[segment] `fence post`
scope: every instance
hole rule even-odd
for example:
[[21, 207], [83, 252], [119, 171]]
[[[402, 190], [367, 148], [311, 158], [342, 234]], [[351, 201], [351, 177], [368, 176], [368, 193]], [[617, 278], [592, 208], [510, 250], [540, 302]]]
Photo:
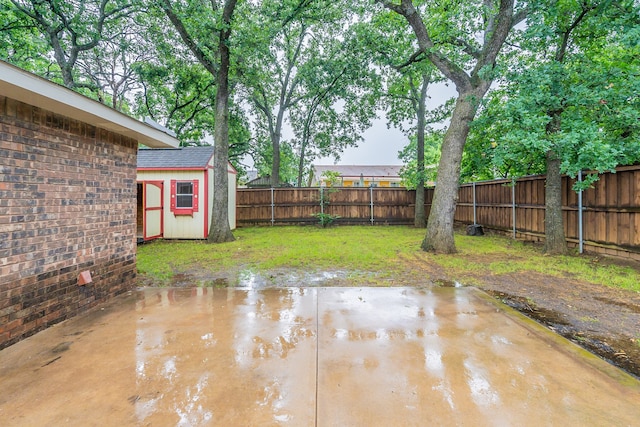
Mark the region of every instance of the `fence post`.
[[319, 187], [320, 195], [320, 200], [321, 214], [324, 214], [324, 191], [323, 187]]
[[513, 233], [513, 238], [515, 241], [516, 237], [516, 211], [515, 190], [516, 182], [515, 178], [512, 178], [512, 213]]
[[275, 222], [275, 216], [274, 212], [275, 208], [274, 197], [274, 189], [275, 188], [271, 187], [271, 225], [273, 226]]
[[[578, 221], [579, 253], [582, 254], [583, 252], [583, 242], [584, 244], [583, 237], [583, 199], [582, 201], [583, 192], [581, 188], [578, 193]], [[582, 182], [582, 172], [578, 170], [578, 182]]]
[[370, 209], [371, 217], [370, 222], [371, 220], [371, 225], [374, 225], [374, 210], [373, 191], [373, 187], [371, 184], [370, 189]]
[[473, 189], [473, 225], [477, 225], [476, 206], [476, 182], [474, 182], [472, 183]]

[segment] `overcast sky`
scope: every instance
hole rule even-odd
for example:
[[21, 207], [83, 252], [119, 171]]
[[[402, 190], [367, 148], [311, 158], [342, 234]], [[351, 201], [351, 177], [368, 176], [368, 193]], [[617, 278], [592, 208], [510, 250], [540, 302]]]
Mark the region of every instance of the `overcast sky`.
[[[398, 152], [404, 148], [408, 143], [408, 138], [401, 132], [394, 128], [387, 129], [384, 112], [379, 112], [380, 118], [374, 122], [372, 127], [365, 132], [363, 136], [363, 140], [358, 147], [351, 147], [345, 150], [337, 164], [344, 165], [401, 165], [402, 163], [398, 158]], [[328, 165], [332, 165], [335, 163], [333, 157], [316, 159], [313, 164]]]
[[[393, 127], [387, 128], [387, 120], [383, 110], [378, 113], [379, 118], [373, 122], [372, 127], [363, 133], [363, 140], [358, 147], [352, 147], [345, 150], [341, 155], [340, 160], [336, 163], [332, 157], [316, 159], [313, 163], [319, 165], [402, 165], [397, 153], [408, 144], [408, 138], [401, 132]], [[426, 109], [434, 108], [444, 103], [447, 99], [456, 95], [455, 88], [450, 83], [447, 87], [443, 82], [429, 87], [429, 98]], [[282, 137], [285, 141], [293, 136], [291, 130], [286, 123], [283, 127]], [[253, 167], [253, 161], [247, 157], [245, 163], [249, 168]]]
[[[408, 144], [408, 138], [396, 128], [387, 129], [387, 121], [383, 111], [380, 111], [378, 119], [374, 122], [372, 127], [364, 133], [363, 140], [358, 147], [352, 147], [345, 150], [337, 164], [344, 165], [402, 165], [397, 153]], [[443, 104], [448, 99], [457, 95], [453, 84], [446, 85], [441, 83], [429, 87], [427, 109], [431, 109]], [[328, 165], [334, 165], [334, 159], [330, 157], [315, 160], [313, 164]]]

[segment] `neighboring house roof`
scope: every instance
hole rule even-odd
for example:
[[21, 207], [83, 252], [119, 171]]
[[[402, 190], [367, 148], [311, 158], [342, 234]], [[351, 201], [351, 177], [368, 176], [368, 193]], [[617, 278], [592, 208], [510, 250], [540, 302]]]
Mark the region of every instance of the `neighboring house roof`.
[[173, 149], [142, 149], [138, 150], [137, 165], [138, 169], [205, 169], [208, 165], [212, 158], [214, 153], [214, 146], [198, 146], [196, 147], [184, 147]]
[[399, 172], [402, 166], [396, 165], [314, 165], [316, 179], [320, 179], [323, 172], [327, 171], [331, 171], [339, 173], [341, 177], [352, 177], [359, 178], [360, 176], [367, 177], [377, 177], [400, 178]]
[[266, 188], [271, 187], [271, 180], [270, 176], [264, 176], [262, 177], [257, 177], [247, 182], [246, 185], [249, 188]]
[[176, 147], [180, 144], [176, 138], [147, 124], [141, 122], [118, 111], [69, 89], [40, 77], [0, 60], [0, 94], [9, 98], [75, 119], [134, 139], [140, 143], [150, 147], [162, 148], [167, 147]]

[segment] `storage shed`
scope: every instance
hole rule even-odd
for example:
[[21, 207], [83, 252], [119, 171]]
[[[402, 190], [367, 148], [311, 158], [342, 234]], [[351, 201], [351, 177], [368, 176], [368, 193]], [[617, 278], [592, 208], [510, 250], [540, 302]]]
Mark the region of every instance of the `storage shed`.
[[49, 326], [82, 312], [102, 301], [135, 287], [136, 267], [136, 157], [139, 143], [153, 147], [176, 147], [179, 143], [174, 137], [70, 90], [0, 61], [0, 349]]
[[[214, 196], [213, 175], [213, 145], [172, 149], [139, 149], [137, 168], [138, 202], [138, 216], [137, 233], [138, 241], [145, 241], [161, 237], [167, 239], [205, 239], [208, 235], [211, 218], [211, 208]], [[228, 163], [229, 218], [230, 228], [236, 229], [236, 170]]]

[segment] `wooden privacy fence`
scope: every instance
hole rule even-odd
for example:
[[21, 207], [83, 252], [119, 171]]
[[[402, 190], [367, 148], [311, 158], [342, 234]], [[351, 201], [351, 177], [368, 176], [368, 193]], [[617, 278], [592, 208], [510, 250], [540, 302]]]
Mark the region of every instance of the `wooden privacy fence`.
[[333, 188], [312, 187], [306, 188], [237, 189], [237, 226], [250, 225], [307, 224], [320, 222], [312, 215], [319, 213], [337, 216], [335, 223], [342, 224], [412, 224], [415, 210], [415, 191], [409, 191], [403, 188], [382, 188], [378, 187], [358, 188]]
[[[575, 180], [565, 176], [562, 181], [562, 201], [565, 235], [570, 245], [577, 246], [582, 250], [583, 244], [590, 250], [613, 255], [631, 257], [640, 261], [640, 165], [618, 168], [616, 173], [604, 173], [593, 187], [580, 193], [572, 190]], [[497, 180], [461, 185], [459, 192], [459, 199], [454, 220], [467, 224], [476, 223], [488, 228], [509, 232], [516, 238], [528, 240], [543, 240], [545, 229], [545, 176], [533, 176], [519, 179], [514, 182], [510, 180]]]
[[[239, 226], [255, 225], [306, 224], [319, 223], [313, 214], [322, 213], [339, 216], [336, 224], [413, 224], [415, 208], [415, 192], [401, 188], [288, 188], [266, 189], [237, 189], [237, 221]], [[620, 167], [616, 173], [603, 174], [593, 188], [584, 191], [581, 195], [572, 190], [575, 180], [563, 176], [563, 210], [566, 236], [570, 244], [577, 246], [585, 245], [590, 250], [640, 259], [640, 166]], [[516, 238], [541, 241], [544, 237], [545, 195], [545, 176], [533, 176], [515, 180], [494, 180], [461, 185], [455, 220], [464, 224], [479, 224], [486, 228], [510, 233]], [[433, 192], [431, 188], [425, 190], [425, 211], [429, 213]]]

